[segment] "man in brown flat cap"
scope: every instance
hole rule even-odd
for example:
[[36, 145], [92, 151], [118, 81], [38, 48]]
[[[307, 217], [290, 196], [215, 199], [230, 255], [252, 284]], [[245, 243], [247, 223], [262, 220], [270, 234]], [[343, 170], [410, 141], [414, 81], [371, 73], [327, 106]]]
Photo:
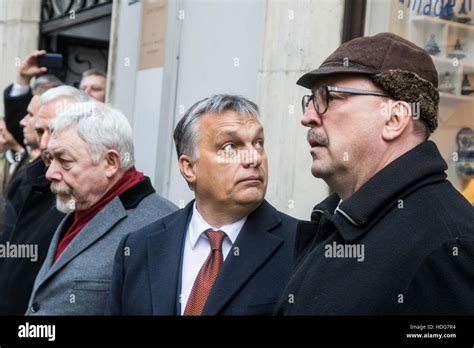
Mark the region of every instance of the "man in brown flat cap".
[[296, 245], [297, 266], [277, 306], [276, 313], [289, 315], [474, 314], [474, 209], [446, 179], [447, 165], [429, 136], [436, 129], [439, 97], [437, 90], [438, 74], [429, 55], [411, 42], [391, 33], [382, 33], [374, 36], [358, 38], [344, 44], [328, 57], [319, 68], [302, 76], [297, 83], [311, 90], [311, 95], [303, 97], [303, 115], [301, 123], [309, 128], [307, 138], [313, 160], [312, 174], [326, 182], [334, 193], [314, 208], [310, 222], [299, 223]]

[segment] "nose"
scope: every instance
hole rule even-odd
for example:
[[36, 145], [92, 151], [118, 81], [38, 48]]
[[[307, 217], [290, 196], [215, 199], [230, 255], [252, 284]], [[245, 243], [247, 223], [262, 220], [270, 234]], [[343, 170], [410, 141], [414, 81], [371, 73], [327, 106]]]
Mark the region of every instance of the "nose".
[[61, 181], [62, 177], [61, 173], [58, 166], [57, 161], [53, 160], [50, 164], [46, 173], [46, 176], [47, 180], [54, 182], [58, 182]]
[[263, 148], [258, 149], [253, 146], [249, 146], [251, 147], [247, 147], [247, 149], [244, 154], [240, 154], [242, 164], [246, 168], [252, 167], [254, 168], [258, 167], [262, 164], [263, 158], [265, 155]]
[[48, 131], [44, 131], [43, 135], [41, 137], [40, 141], [40, 145], [39, 147], [41, 151], [45, 151], [47, 148], [50, 138], [50, 133]]
[[321, 117], [315, 109], [312, 102], [311, 101], [306, 109], [304, 114], [301, 119], [301, 123], [303, 126], [312, 128], [317, 126], [321, 126], [322, 125], [322, 121]]
[[20, 122], [20, 126], [24, 128], [27, 126], [27, 119], [29, 116], [28, 114], [26, 115], [22, 118]]

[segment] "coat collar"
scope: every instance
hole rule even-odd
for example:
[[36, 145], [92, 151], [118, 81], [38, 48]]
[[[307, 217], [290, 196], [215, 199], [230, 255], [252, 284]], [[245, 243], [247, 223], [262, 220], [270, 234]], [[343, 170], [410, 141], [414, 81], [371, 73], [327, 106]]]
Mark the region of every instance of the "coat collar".
[[60, 270], [84, 250], [94, 243], [104, 235], [113, 229], [116, 224], [127, 216], [127, 210], [136, 207], [142, 199], [154, 192], [149, 179], [145, 179], [120, 195], [116, 197], [100, 211], [97, 214], [71, 242], [57, 261], [53, 263], [53, 260], [56, 249], [64, 233], [69, 227], [73, 218], [73, 213], [67, 214], [58, 227], [51, 242], [46, 259], [43, 266], [44, 270], [42, 283]]
[[149, 195], [156, 192], [155, 191], [150, 181], [149, 177], [144, 177], [144, 179], [129, 189], [122, 193], [119, 197], [125, 209], [127, 210], [135, 208], [140, 202], [142, 200]]
[[27, 152], [25, 148], [21, 147], [20, 151], [15, 151], [12, 149], [7, 149], [5, 152], [5, 158], [7, 162], [11, 165], [17, 163], [19, 167], [25, 160], [25, 159], [29, 157]]
[[158, 230], [147, 236], [147, 256], [148, 272], [150, 276], [150, 282], [153, 312], [153, 315], [176, 315], [176, 297], [179, 292], [178, 288], [182, 255], [186, 229], [190, 219], [194, 202], [193, 199], [187, 206], [168, 217], [162, 220], [162, 225], [158, 227]]
[[46, 172], [48, 168], [44, 163], [41, 156], [29, 164], [27, 170], [27, 174], [28, 182], [31, 183], [32, 188], [36, 191], [44, 192], [48, 192], [50, 190], [50, 186], [51, 182], [45, 178]]
[[346, 241], [355, 240], [365, 233], [402, 199], [420, 187], [445, 180], [447, 165], [440, 154], [435, 144], [431, 141], [426, 141], [399, 157], [377, 173], [357, 191], [337, 207], [340, 197], [336, 194], [331, 195], [313, 209], [312, 220], [320, 219], [322, 213], [336, 226], [339, 232]]
[[97, 214], [71, 242], [57, 261], [53, 263], [53, 261], [56, 249], [65, 230], [69, 227], [73, 217], [73, 213], [68, 213], [59, 226], [54, 235], [49, 248], [48, 253], [37, 279], [39, 283], [34, 285], [37, 289], [56, 273], [57, 273], [81, 253], [116, 226], [116, 224], [127, 216], [127, 213], [117, 196]]

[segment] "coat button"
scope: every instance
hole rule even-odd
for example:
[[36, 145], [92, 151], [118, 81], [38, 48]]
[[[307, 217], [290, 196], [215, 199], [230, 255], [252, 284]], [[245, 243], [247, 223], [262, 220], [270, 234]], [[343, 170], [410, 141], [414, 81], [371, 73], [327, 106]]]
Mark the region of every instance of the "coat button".
[[40, 309], [40, 305], [37, 303], [33, 303], [31, 307], [31, 311], [34, 313], [35, 313]]

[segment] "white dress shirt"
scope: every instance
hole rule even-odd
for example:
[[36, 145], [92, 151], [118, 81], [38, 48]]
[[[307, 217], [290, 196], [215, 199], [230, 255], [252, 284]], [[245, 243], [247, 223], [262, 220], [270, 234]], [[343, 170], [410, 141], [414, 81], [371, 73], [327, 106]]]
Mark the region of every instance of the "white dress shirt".
[[216, 228], [208, 224], [200, 214], [196, 207], [196, 203], [194, 203], [192, 216], [187, 230], [183, 256], [180, 303], [181, 305], [181, 315], [183, 315], [189, 296], [195, 280], [200, 270], [211, 250], [207, 236], [203, 233], [209, 229], [224, 231], [225, 235], [222, 248], [223, 256], [225, 260], [230, 251], [232, 246], [246, 221], [247, 216], [231, 224]]
[[333, 215], [336, 214], [337, 211], [339, 207], [343, 201], [341, 198], [337, 206], [334, 211]]
[[5, 152], [5, 156], [6, 160], [10, 163], [9, 170], [9, 176], [13, 175], [18, 165], [26, 155], [26, 150], [22, 148], [20, 151], [16, 152], [11, 149], [6, 150]]
[[20, 85], [16, 83], [13, 83], [13, 85], [10, 91], [10, 97], [16, 97], [27, 94], [30, 88], [30, 86], [28, 85]]

